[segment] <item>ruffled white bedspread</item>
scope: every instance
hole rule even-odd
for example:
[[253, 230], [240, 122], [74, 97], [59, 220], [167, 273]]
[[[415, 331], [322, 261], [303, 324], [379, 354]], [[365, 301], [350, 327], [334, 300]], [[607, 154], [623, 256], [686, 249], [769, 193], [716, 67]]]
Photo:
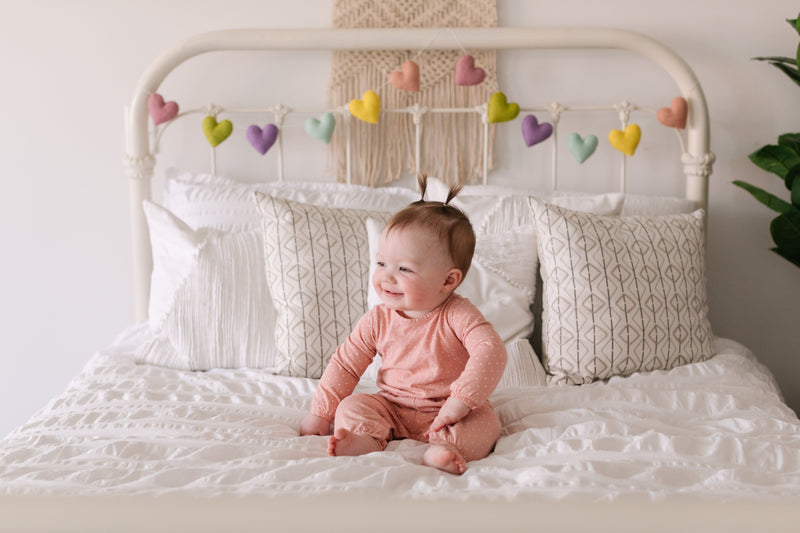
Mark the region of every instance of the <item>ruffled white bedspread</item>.
[[411, 441], [392, 441], [387, 451], [356, 458], [328, 458], [324, 437], [298, 437], [298, 425], [309, 406], [317, 381], [279, 377], [253, 370], [230, 370], [195, 373], [135, 364], [129, 352], [141, 338], [141, 328], [133, 328], [110, 349], [97, 354], [61, 395], [0, 442], [0, 493], [111, 494], [316, 494], [327, 492], [422, 497], [514, 499], [529, 494], [545, 500], [584, 499], [606, 501], [634, 495], [656, 500], [687, 496], [720, 499], [795, 497], [800, 495], [800, 421], [783, 402], [772, 377], [743, 346], [729, 340], [717, 340], [718, 355], [708, 362], [578, 387], [549, 387], [498, 391], [492, 400], [504, 424], [504, 434], [489, 458], [471, 463], [465, 476], [452, 476], [420, 465], [424, 445]]

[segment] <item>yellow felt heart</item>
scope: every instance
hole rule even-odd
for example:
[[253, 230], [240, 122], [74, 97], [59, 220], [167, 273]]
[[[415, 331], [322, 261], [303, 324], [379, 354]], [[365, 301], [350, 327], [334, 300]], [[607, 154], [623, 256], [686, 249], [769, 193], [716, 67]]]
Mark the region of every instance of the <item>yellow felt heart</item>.
[[208, 141], [212, 147], [216, 147], [230, 136], [233, 130], [233, 125], [228, 119], [218, 123], [216, 117], [212, 116], [208, 116], [203, 119], [202, 125], [203, 131]]
[[350, 101], [349, 106], [350, 113], [357, 118], [368, 123], [377, 124], [380, 112], [380, 98], [373, 90], [368, 90], [363, 95], [361, 100], [354, 99]]
[[520, 109], [518, 103], [507, 103], [507, 96], [502, 92], [495, 92], [490, 98], [488, 106], [488, 119], [490, 123], [506, 122], [514, 119], [519, 113]]
[[624, 133], [617, 129], [613, 129], [609, 134], [609, 142], [614, 148], [629, 156], [633, 155], [641, 139], [641, 128], [636, 124], [629, 124], [626, 128]]

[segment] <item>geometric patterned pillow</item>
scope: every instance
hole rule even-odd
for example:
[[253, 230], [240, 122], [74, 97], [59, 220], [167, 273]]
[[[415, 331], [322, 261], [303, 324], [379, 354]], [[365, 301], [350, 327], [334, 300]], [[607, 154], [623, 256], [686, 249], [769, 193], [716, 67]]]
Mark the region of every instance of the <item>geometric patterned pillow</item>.
[[707, 306], [703, 210], [681, 215], [610, 217], [581, 213], [546, 204], [532, 198], [530, 202], [538, 232], [544, 306], [542, 356], [545, 369], [551, 377], [551, 383], [581, 384], [640, 371], [664, 370], [709, 358], [713, 355], [712, 336]]
[[370, 218], [386, 222], [392, 213], [352, 209], [340, 209], [317, 206], [276, 198], [256, 191], [254, 195], [261, 217], [263, 232], [267, 279], [277, 316], [275, 330], [275, 369], [280, 375], [314, 378], [320, 378], [325, 367], [336, 348], [351, 332], [357, 321], [368, 309], [367, 302], [370, 258], [365, 219]]

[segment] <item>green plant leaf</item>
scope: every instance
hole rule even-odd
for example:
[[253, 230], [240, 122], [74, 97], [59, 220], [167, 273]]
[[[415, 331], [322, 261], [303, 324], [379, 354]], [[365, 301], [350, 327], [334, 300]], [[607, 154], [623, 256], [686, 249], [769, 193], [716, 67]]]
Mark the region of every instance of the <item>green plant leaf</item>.
[[770, 225], [770, 230], [773, 240], [782, 254], [795, 259], [800, 259], [800, 210], [794, 208], [794, 210], [784, 213], [773, 219]]
[[796, 84], [800, 85], [800, 74], [795, 62], [791, 65], [779, 62], [770, 62], [770, 64], [782, 71], [785, 74]]
[[788, 22], [800, 35], [800, 25], [798, 25], [800, 20], [800, 14], [798, 14], [798, 18], [794, 19], [786, 19], [787, 24]]
[[747, 191], [760, 202], [775, 211], [782, 214], [792, 210], [792, 205], [784, 200], [758, 187], [742, 181], [737, 180], [732, 183]]
[[791, 187], [791, 197], [790, 195], [791, 202], [796, 208], [800, 209], [800, 179], [795, 179]]
[[759, 167], [767, 171], [775, 174], [785, 179], [790, 168], [800, 164], [800, 156], [792, 149], [786, 146], [778, 145], [767, 145], [749, 155], [750, 160]]
[[784, 63], [791, 65], [796, 65], [795, 58], [784, 56], [761, 56], [757, 57], [750, 58], [753, 60]]
[[788, 147], [795, 151], [796, 153], [800, 154], [800, 133], [787, 133], [779, 136], [778, 141], [778, 145]]
[[771, 251], [772, 251], [794, 264], [795, 266], [800, 267], [800, 258], [794, 258], [790, 256], [780, 249], [778, 248], [772, 248]]
[[794, 184], [797, 180], [798, 176], [800, 176], [800, 165], [793, 167], [789, 170], [785, 179], [785, 184], [787, 189], [792, 190]]

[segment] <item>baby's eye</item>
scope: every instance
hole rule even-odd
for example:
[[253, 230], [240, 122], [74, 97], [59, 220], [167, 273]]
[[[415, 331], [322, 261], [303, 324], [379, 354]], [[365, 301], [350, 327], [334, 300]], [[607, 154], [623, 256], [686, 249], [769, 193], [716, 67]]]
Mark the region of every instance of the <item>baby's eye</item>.
[[376, 264], [378, 267], [384, 267], [385, 265], [386, 264], [382, 261], [377, 261]]
[[398, 268], [402, 272], [404, 272], [409, 273], [413, 271], [411, 269], [407, 267], [402, 266]]

